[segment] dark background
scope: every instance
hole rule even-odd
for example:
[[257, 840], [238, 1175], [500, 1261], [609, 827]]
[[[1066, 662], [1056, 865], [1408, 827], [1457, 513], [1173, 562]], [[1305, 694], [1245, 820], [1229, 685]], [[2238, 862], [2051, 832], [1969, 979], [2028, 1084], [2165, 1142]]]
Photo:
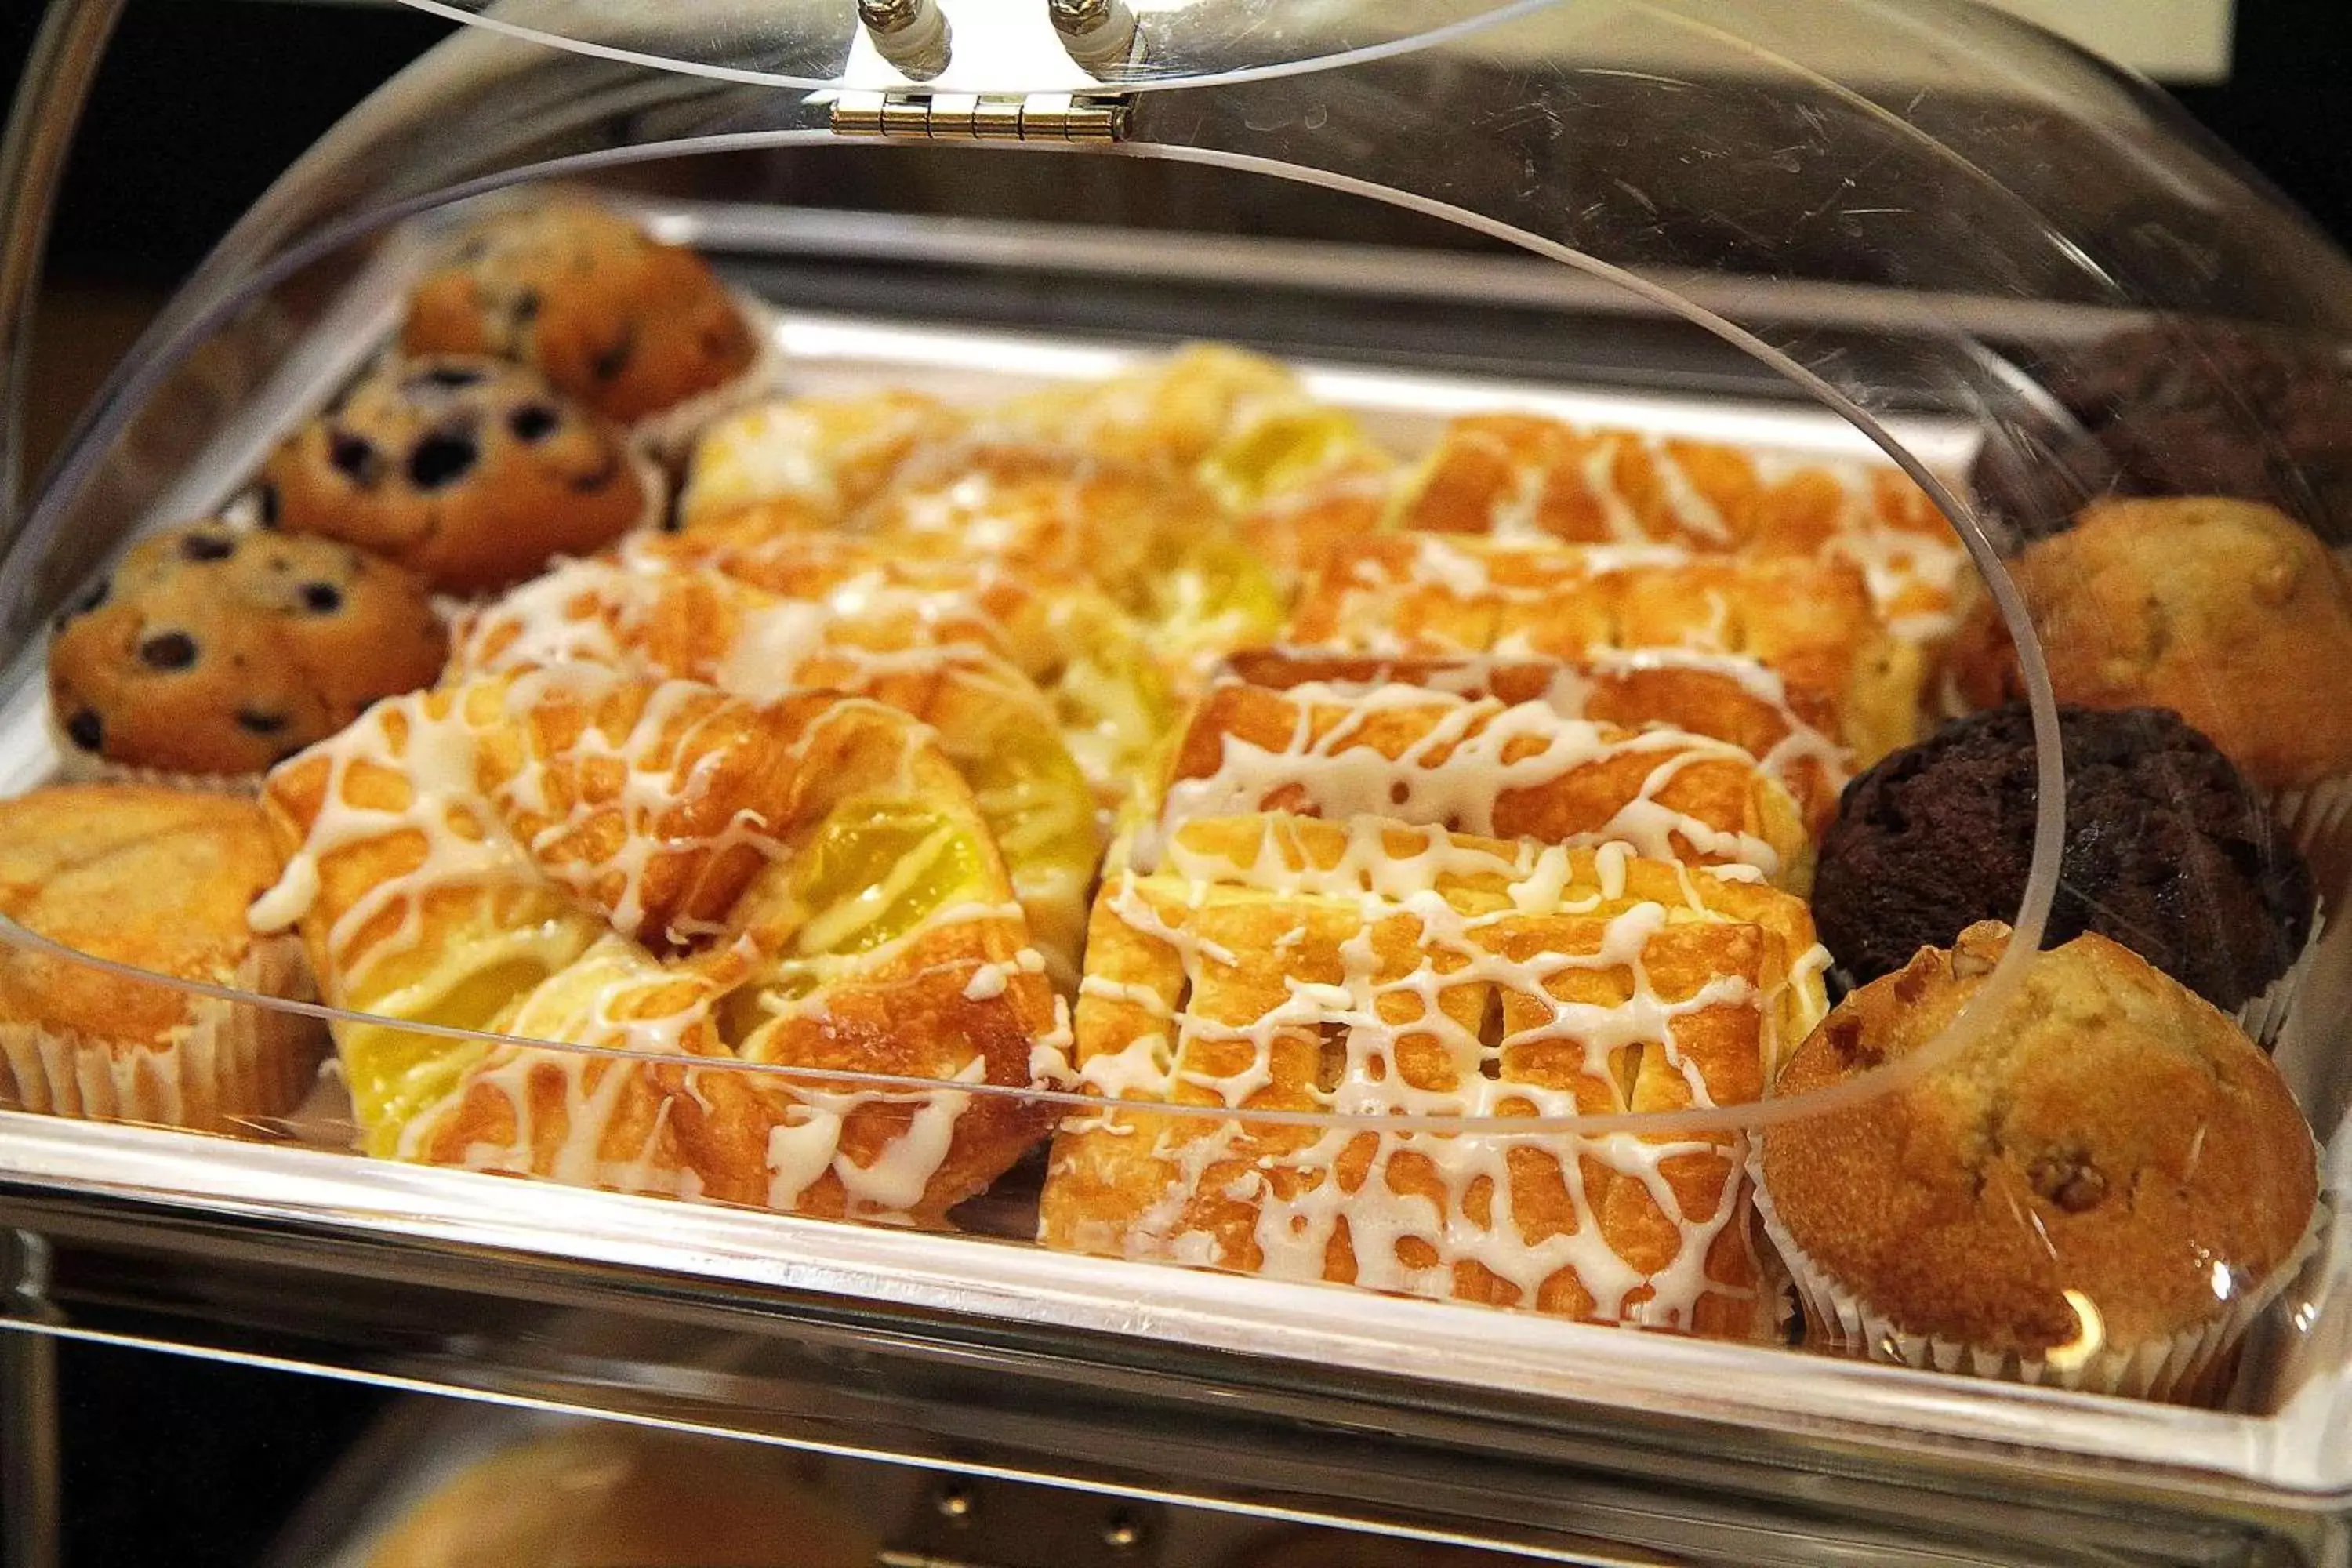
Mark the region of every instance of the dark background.
[[[279, 170], [366, 92], [445, 33], [446, 24], [418, 13], [352, 5], [303, 5], [283, 0], [134, 0], [106, 62], [78, 142], [55, 230], [32, 415], [36, 463], [153, 305]], [[208, 1365], [149, 1352], [69, 1346], [64, 1349], [69, 1547], [74, 1568], [171, 1563], [189, 1568], [248, 1563], [325, 1466], [370, 1417], [379, 1396], [311, 1378]], [[2179, 89], [2184, 106], [2345, 242], [2352, 245], [2352, 5], [2346, 0], [2239, 0], [2234, 72], [2228, 84]], [[37, 17], [34, 0], [0, 0], [0, 79], [13, 82]]]

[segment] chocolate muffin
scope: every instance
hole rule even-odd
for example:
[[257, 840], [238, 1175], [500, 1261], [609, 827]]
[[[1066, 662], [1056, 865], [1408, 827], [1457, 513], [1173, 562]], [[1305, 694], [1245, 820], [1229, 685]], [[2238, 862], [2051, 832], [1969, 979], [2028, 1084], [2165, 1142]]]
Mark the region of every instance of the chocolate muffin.
[[2352, 345], [2221, 322], [2175, 320], [2107, 337], [2081, 348], [2051, 353], [2032, 369], [2050, 400], [2041, 410], [2005, 424], [1981, 452], [1971, 476], [1973, 489], [2024, 540], [2065, 529], [2084, 504], [2105, 496], [2221, 496], [2263, 502], [2284, 510], [2334, 545], [2352, 542]]
[[[2250, 785], [2211, 742], [2168, 710], [2060, 709], [2067, 795], [2065, 856], [2043, 942], [2054, 947], [2089, 931], [2126, 945], [2224, 1012], [2238, 1009], [2288, 970], [2310, 936], [2315, 900], [2310, 872]], [[2014, 919], [2027, 881], [2037, 796], [2034, 741], [2027, 706], [2016, 702], [1948, 723], [1927, 741], [1892, 754], [1849, 784], [1821, 851], [1813, 899], [1820, 938], [1856, 983], [1900, 971], [1921, 947], [1946, 948], [1973, 922]]]

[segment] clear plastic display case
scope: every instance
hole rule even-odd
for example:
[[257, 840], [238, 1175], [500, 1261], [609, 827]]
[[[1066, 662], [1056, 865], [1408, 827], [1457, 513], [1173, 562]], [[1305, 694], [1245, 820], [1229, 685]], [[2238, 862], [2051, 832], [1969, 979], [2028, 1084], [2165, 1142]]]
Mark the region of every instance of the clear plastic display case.
[[[2352, 724], [2334, 686], [2352, 637], [2352, 263], [2148, 89], [2026, 26], [1959, 0], [1334, 3], [411, 1], [462, 24], [292, 165], [173, 298], [34, 491], [0, 564], [0, 1218], [5, 1218], [12, 1548], [40, 1562], [47, 1345], [59, 1337], [134, 1343], [982, 1477], [1580, 1561], [2326, 1562], [2352, 1544], [2352, 1303], [2343, 1229]], [[19, 358], [49, 193], [114, 5], [56, 0], [7, 142], [0, 343]], [[428, 586], [449, 660], [304, 734], [306, 706], [394, 664]], [[659, 242], [575, 237], [586, 199]], [[59, 774], [167, 794], [58, 794]]]

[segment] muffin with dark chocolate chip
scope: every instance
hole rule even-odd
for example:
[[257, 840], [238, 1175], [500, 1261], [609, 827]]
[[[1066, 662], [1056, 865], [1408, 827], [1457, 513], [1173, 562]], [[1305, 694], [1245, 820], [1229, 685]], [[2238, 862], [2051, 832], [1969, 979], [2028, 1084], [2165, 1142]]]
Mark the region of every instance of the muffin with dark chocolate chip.
[[2234, 1345], [2292, 1276], [2314, 1233], [2317, 1178], [2313, 1135], [2272, 1062], [2221, 1014], [2122, 947], [2093, 934], [2034, 955], [2016, 989], [1956, 1042], [1937, 1043], [1984, 987], [2011, 940], [2007, 927], [1988, 921], [1846, 997], [1791, 1057], [1773, 1091], [1785, 1098], [1836, 1089], [1918, 1053], [1936, 1052], [1923, 1073], [1882, 1091], [1769, 1128], [1752, 1160], [1759, 1183], [1759, 1210], [1805, 1302], [1808, 1342], [1874, 1359], [1994, 1377], [2171, 1399], [2218, 1394]]
[[390, 363], [280, 446], [263, 473], [261, 514], [280, 530], [336, 539], [372, 550], [421, 574], [435, 589], [462, 595], [492, 591], [537, 574], [555, 556], [590, 554], [647, 517], [658, 504], [657, 481], [614, 426], [557, 394], [534, 372], [493, 359], [438, 356]]
[[497, 216], [463, 235], [445, 264], [426, 275], [412, 297], [402, 342], [410, 353], [488, 353], [535, 367], [558, 389], [614, 420], [632, 423], [734, 382], [749, 371], [757, 356], [757, 342], [740, 308], [701, 258], [690, 250], [660, 243], [625, 218], [588, 202], [562, 201]]
[[60, 616], [49, 649], [49, 695], [69, 771], [85, 774], [127, 770], [182, 780], [246, 778], [346, 726], [373, 700], [432, 684], [446, 656], [446, 636], [422, 580], [398, 565], [335, 542], [205, 522], [171, 530], [142, 542]]
[[[2043, 942], [2055, 946], [2090, 931], [2125, 944], [2225, 1012], [2240, 1009], [2281, 978], [2300, 957], [2314, 928], [2315, 884], [2303, 858], [2252, 787], [2210, 742], [2168, 710], [2060, 708], [2066, 796], [2064, 856]], [[1895, 752], [1850, 783], [1820, 851], [1814, 892], [1819, 935], [1848, 975], [1865, 983], [1903, 968], [1921, 947], [1946, 947], [1970, 924], [2014, 917], [2025, 892], [2036, 814], [2036, 745], [2028, 708], [2019, 701], [1949, 722], [1927, 741]]]

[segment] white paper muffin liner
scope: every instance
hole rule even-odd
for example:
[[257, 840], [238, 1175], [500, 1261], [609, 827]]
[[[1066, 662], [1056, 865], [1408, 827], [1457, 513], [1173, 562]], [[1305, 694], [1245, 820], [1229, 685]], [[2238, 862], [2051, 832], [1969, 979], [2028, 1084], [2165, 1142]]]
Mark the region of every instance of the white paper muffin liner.
[[86, 751], [66, 735], [52, 708], [47, 714], [48, 733], [58, 760], [58, 777], [61, 782], [138, 784], [247, 798], [258, 795], [265, 775], [261, 773], [225, 774], [174, 771], [121, 763]]
[[[73, 1119], [161, 1125], [208, 1132], [254, 1134], [257, 1120], [282, 1117], [310, 1095], [327, 1048], [327, 1030], [318, 1018], [256, 1003], [189, 994], [186, 1021], [163, 1042], [114, 1040], [33, 1023], [0, 1023], [0, 1106]], [[235, 974], [234, 984], [257, 995], [306, 998], [311, 992], [299, 941], [289, 936], [257, 940]]]
[[2292, 1016], [2320, 942], [2326, 925], [2325, 910], [2315, 909], [2305, 943], [2287, 970], [2255, 997], [2244, 1004], [2232, 1016], [2242, 1030], [2266, 1051], [2273, 1051], [2288, 1019]]
[[2343, 842], [2347, 812], [2352, 812], [2352, 774], [2337, 774], [2303, 789], [2268, 792], [2266, 802], [2275, 820], [2305, 857], [2318, 858]]
[[760, 346], [751, 364], [737, 377], [644, 417], [628, 427], [632, 443], [666, 464], [683, 460], [702, 430], [723, 416], [776, 393], [782, 384], [785, 358], [777, 334], [775, 311], [764, 300], [745, 291], [730, 289], [730, 296]]
[[2212, 1320], [2147, 1343], [2099, 1349], [2078, 1363], [2059, 1363], [2016, 1350], [1993, 1350], [1902, 1330], [1842, 1287], [1799, 1245], [1782, 1224], [1762, 1181], [1764, 1135], [1757, 1135], [1751, 1148], [1748, 1172], [1759, 1226], [1783, 1262], [1806, 1317], [1805, 1344], [1860, 1359], [2021, 1384], [2179, 1403], [2215, 1404], [2225, 1391], [2214, 1385], [2230, 1354], [2265, 1310], [2297, 1278], [2324, 1236], [2328, 1212], [2324, 1197], [2316, 1203], [2301, 1240], [2268, 1276]]

